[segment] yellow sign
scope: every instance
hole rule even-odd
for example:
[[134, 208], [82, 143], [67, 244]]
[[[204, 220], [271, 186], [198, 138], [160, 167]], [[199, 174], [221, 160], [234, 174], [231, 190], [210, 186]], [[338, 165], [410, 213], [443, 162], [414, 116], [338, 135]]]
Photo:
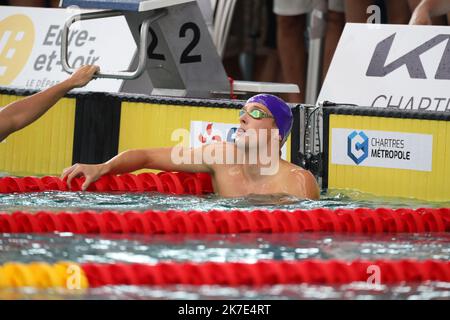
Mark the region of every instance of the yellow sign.
[[[328, 161], [328, 180], [327, 184], [329, 189], [352, 189], [380, 196], [410, 198], [432, 201], [450, 201], [450, 165], [450, 121], [429, 120], [425, 119], [390, 118], [385, 117], [331, 114], [329, 120], [329, 147], [328, 154], [331, 155], [333, 146], [336, 146], [336, 141], [333, 141], [332, 130], [336, 128], [352, 128], [361, 131], [375, 130], [410, 133], [432, 136], [432, 160], [431, 171], [415, 170], [409, 170], [394, 168], [373, 167], [361, 166], [357, 164], [349, 165], [338, 164]], [[421, 154], [428, 151], [420, 150]]]
[[9, 85], [19, 74], [27, 62], [33, 48], [35, 36], [35, 31], [33, 23], [28, 16], [21, 14], [17, 14], [8, 17], [0, 22], [0, 85]]

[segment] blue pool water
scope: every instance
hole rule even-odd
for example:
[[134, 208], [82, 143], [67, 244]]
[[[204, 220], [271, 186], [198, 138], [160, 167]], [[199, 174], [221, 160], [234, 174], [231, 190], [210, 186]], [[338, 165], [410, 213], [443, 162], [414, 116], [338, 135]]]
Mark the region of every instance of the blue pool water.
[[[80, 263], [93, 262], [108, 263], [121, 262], [132, 263], [183, 262], [187, 261], [200, 262], [212, 261], [219, 262], [254, 262], [261, 259], [290, 260], [317, 259], [339, 259], [343, 260], [368, 259], [436, 259], [448, 261], [450, 257], [450, 233], [357, 235], [321, 233], [293, 234], [188, 235], [159, 235], [153, 236], [131, 235], [87, 236], [64, 233], [42, 235], [20, 234], [0, 234], [0, 263], [11, 261], [24, 262], [39, 261], [52, 262], [68, 260]], [[283, 209], [287, 210], [320, 208], [397, 207], [449, 207], [448, 203], [431, 203], [401, 199], [376, 198], [365, 194], [334, 191], [323, 195], [320, 201], [296, 201], [290, 198], [290, 204], [267, 205], [276, 198], [260, 197], [226, 199], [215, 197], [172, 196], [153, 193], [141, 194], [110, 194], [53, 192], [0, 195], [0, 211], [12, 212], [18, 210], [34, 211], [47, 210], [53, 211], [108, 210], [165, 210], [172, 209], [205, 211], [215, 209], [227, 210], [234, 209]], [[20, 298], [25, 299], [59, 298], [68, 299], [289, 299], [450, 299], [450, 283], [428, 282], [419, 284], [410, 283], [391, 286], [370, 286], [364, 283], [356, 283], [336, 286], [316, 285], [282, 285], [257, 288], [243, 287], [189, 286], [151, 287], [116, 286], [92, 289], [79, 293], [57, 290], [39, 290], [28, 288], [19, 290], [5, 289], [0, 291], [0, 299]]]
[[112, 210], [198, 210], [202, 211], [242, 209], [240, 210], [266, 209], [273, 210], [278, 209], [287, 210], [325, 208], [333, 209], [340, 208], [373, 208], [384, 207], [391, 208], [450, 207], [450, 202], [429, 202], [410, 199], [383, 198], [357, 192], [335, 190], [322, 195], [320, 201], [300, 200], [290, 197], [268, 196], [255, 196], [239, 198], [221, 198], [214, 195], [209, 195], [200, 197], [192, 196], [178, 196], [155, 193], [102, 193], [80, 192], [58, 192], [52, 191], [36, 193], [8, 194], [0, 194], [0, 211], [14, 211], [18, 210], [31, 211], [47, 210], [51, 211]]

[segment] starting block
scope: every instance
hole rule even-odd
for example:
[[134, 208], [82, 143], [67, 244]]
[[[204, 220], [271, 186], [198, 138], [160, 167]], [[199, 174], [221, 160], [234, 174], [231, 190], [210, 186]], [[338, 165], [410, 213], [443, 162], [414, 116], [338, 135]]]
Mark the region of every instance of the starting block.
[[[190, 97], [212, 97], [216, 94], [230, 93], [230, 83], [217, 50], [196, 0], [61, 0], [60, 7], [67, 7], [75, 6], [81, 9], [101, 9], [102, 11], [89, 12], [74, 15], [67, 20], [63, 29], [61, 45], [61, 60], [64, 71], [71, 73], [75, 71], [68, 63], [68, 36], [71, 25], [77, 21], [97, 19], [120, 16], [124, 16], [127, 22], [138, 49], [131, 66], [134, 71], [102, 71], [95, 76], [99, 78], [112, 78], [124, 80], [121, 91], [128, 93]], [[234, 92], [299, 92], [298, 85], [233, 81], [233, 88]]]

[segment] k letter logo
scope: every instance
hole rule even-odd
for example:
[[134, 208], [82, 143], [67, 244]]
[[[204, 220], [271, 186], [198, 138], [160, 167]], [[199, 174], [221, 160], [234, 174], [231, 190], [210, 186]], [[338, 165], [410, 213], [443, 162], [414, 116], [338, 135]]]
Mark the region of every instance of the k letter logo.
[[9, 85], [19, 74], [27, 62], [32, 50], [34, 44], [35, 34], [34, 25], [30, 18], [22, 14], [10, 16], [0, 22], [0, 85]]
[[435, 79], [446, 80], [450, 80], [450, 34], [441, 34], [437, 35], [406, 54], [387, 64], [388, 56], [391, 50], [396, 34], [394, 34], [380, 42], [377, 45], [366, 73], [367, 76], [376, 77], [383, 77], [405, 65], [412, 79], [427, 79], [427, 77], [421, 57], [423, 54], [444, 42], [447, 44], [441, 58], [439, 65], [434, 77]]

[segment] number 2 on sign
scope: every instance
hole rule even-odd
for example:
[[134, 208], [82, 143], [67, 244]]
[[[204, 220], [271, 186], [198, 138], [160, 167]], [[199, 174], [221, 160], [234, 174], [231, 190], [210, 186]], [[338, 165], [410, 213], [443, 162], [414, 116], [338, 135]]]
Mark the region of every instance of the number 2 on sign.
[[[187, 33], [190, 29], [193, 33], [193, 37], [191, 41], [184, 50], [181, 55], [179, 63], [181, 64], [201, 62], [203, 56], [191, 54], [194, 49], [196, 48], [200, 41], [201, 34], [200, 29], [195, 23], [191, 22], [187, 22], [181, 26], [179, 34], [180, 38], [187, 38]], [[152, 39], [150, 44], [147, 49], [147, 56], [149, 59], [165, 61], [167, 57], [160, 53], [156, 53], [155, 51], [158, 45], [158, 38], [155, 31], [149, 26], [149, 32]], [[139, 26], [140, 31], [141, 26]]]

